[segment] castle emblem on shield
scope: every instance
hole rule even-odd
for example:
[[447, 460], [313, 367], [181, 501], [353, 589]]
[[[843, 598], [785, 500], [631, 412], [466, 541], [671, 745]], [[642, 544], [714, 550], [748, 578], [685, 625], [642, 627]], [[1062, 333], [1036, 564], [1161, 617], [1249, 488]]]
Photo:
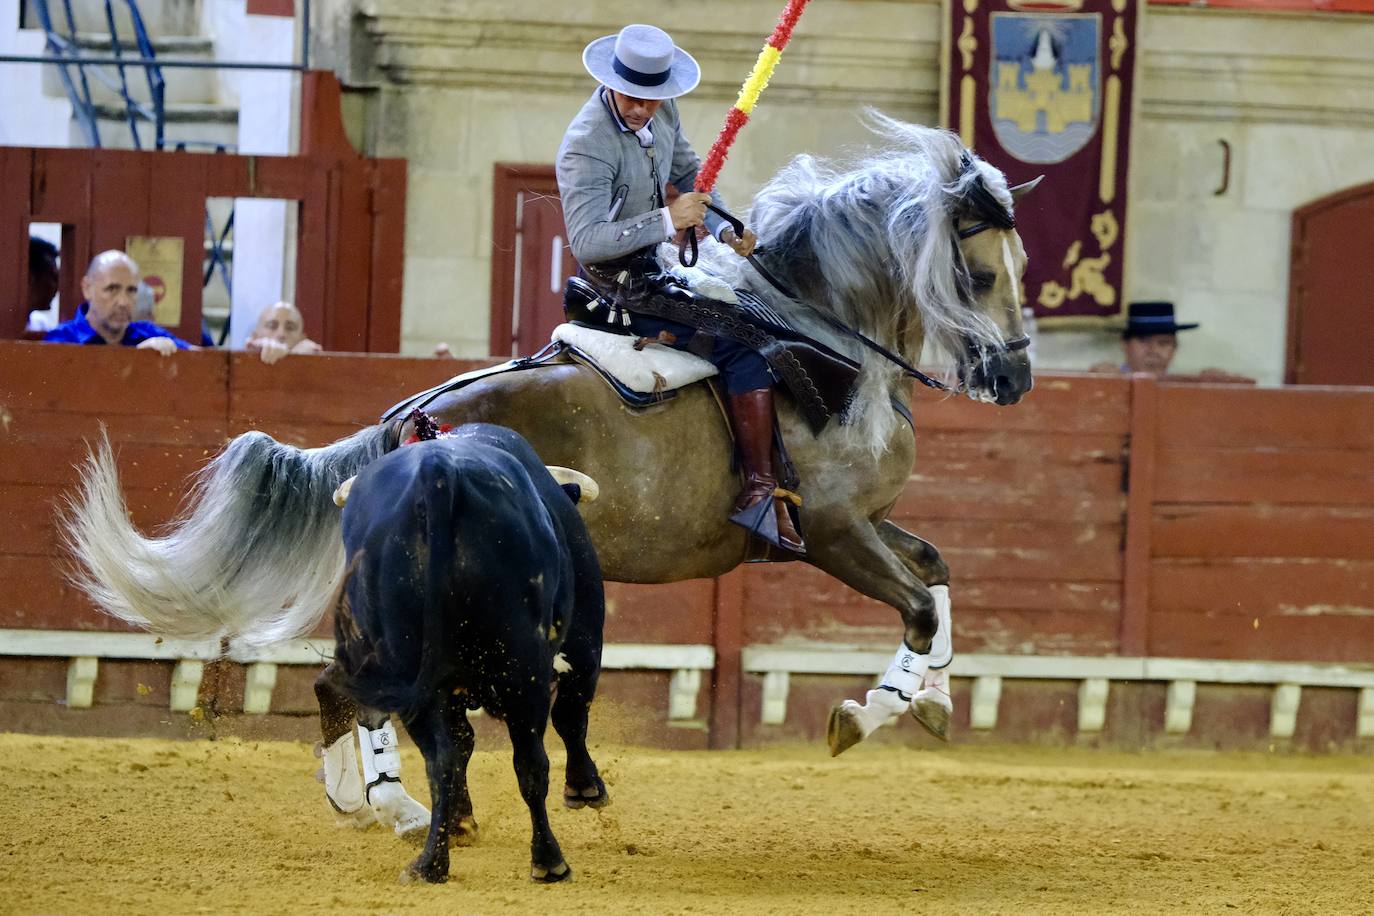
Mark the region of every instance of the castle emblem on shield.
[[992, 53], [989, 86], [989, 111], [996, 138], [1007, 152], [1026, 163], [1054, 163], [1068, 158], [1090, 141], [1098, 128], [1100, 108], [1100, 17], [1095, 14], [1050, 14], [1038, 13], [994, 13], [991, 18]]

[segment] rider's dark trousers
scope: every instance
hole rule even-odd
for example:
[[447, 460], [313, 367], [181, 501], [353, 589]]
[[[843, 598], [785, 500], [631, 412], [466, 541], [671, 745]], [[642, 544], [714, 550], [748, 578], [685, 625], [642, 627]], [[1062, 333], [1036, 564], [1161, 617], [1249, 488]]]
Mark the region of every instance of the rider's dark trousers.
[[[774, 385], [774, 379], [762, 355], [740, 343], [718, 336], [714, 340], [711, 352], [704, 357], [719, 369], [730, 395], [737, 395]], [[632, 312], [630, 328], [636, 336], [654, 338], [663, 330], [675, 336], [676, 340], [669, 346], [681, 350], [687, 350], [696, 330], [686, 325]]]

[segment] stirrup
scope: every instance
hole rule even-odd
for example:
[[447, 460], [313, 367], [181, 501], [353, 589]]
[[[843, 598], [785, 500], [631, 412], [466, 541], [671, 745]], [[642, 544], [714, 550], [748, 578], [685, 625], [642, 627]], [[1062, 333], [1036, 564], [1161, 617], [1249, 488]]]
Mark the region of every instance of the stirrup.
[[[787, 492], [775, 488], [774, 493], [759, 500], [753, 505], [741, 510], [730, 516], [730, 521], [744, 528], [753, 535], [781, 550], [797, 556], [805, 556], [806, 552], [804, 542], [799, 549], [783, 543], [779, 535], [775, 511], [775, 500], [782, 499], [791, 500], [778, 494]], [[796, 518], [792, 522], [796, 527]]]

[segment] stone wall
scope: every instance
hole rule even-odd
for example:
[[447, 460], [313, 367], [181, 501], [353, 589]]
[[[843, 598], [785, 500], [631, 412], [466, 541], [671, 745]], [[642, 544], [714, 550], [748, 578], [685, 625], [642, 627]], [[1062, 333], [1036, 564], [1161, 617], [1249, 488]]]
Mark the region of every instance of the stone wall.
[[[1283, 372], [1290, 211], [1316, 197], [1374, 178], [1374, 91], [1374, 18], [1365, 16], [1269, 14], [1153, 7], [1144, 19], [1126, 289], [1128, 298], [1173, 297], [1182, 315], [1204, 325], [1184, 338], [1178, 369], [1217, 365], [1277, 384]], [[354, 0], [353, 5], [318, 5], [316, 57], [366, 94], [355, 132], [370, 155], [405, 156], [410, 163], [403, 341], [406, 352], [424, 352], [441, 339], [465, 356], [486, 355], [489, 314], [492, 167], [495, 162], [551, 163], [565, 125], [593, 87], [579, 60], [585, 42], [647, 16], [643, 4], [617, 0], [570, 6], [523, 0]], [[722, 174], [721, 191], [737, 208], [745, 206], [753, 190], [794, 153], [836, 154], [867, 142], [857, 111], [867, 103], [903, 118], [934, 124], [938, 107], [940, 4], [918, 0], [848, 0], [810, 6], [773, 82]], [[777, 0], [704, 0], [657, 4], [651, 17], [702, 62], [705, 78], [684, 109], [687, 132], [704, 152], [781, 7]], [[1041, 332], [1036, 354], [1045, 367], [1082, 368], [1117, 351], [1111, 334], [1060, 330]], [[1223, 147], [1227, 140], [1233, 153], [1229, 188], [1221, 195]]]

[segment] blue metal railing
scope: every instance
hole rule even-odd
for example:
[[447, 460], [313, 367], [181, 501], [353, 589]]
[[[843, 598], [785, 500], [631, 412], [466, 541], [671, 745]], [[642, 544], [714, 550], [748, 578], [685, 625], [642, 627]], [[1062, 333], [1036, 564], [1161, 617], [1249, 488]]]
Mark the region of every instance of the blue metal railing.
[[[102, 63], [113, 61], [114, 74], [92, 61], [88, 62], [80, 42], [71, 0], [61, 0], [66, 29], [63, 33], [54, 21], [48, 0], [30, 0], [46, 35], [48, 57], [52, 58], [87, 142], [92, 147], [102, 147], [95, 103], [91, 94], [88, 72], [119, 96], [135, 150], [145, 148], [139, 128], [141, 121], [150, 124], [153, 130], [153, 148], [161, 151], [165, 142], [165, 80], [156, 59], [154, 48], [135, 0], [118, 0], [127, 10], [133, 30], [133, 43], [139, 53], [138, 60], [126, 63], [124, 49], [116, 19], [113, 0], [104, 0], [104, 13], [109, 32], [111, 58], [102, 59]], [[127, 69], [131, 65], [142, 72], [147, 84], [150, 104], [140, 103], [131, 94]], [[70, 73], [74, 66], [77, 79]]]

